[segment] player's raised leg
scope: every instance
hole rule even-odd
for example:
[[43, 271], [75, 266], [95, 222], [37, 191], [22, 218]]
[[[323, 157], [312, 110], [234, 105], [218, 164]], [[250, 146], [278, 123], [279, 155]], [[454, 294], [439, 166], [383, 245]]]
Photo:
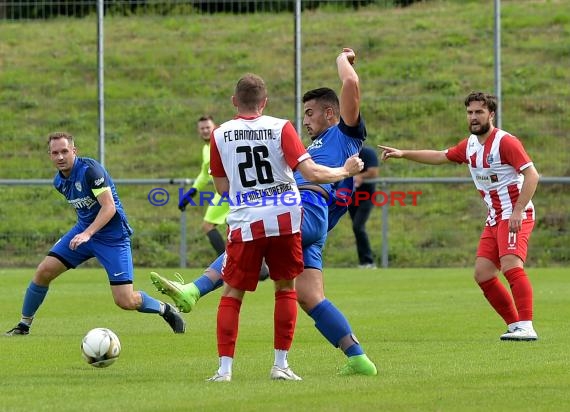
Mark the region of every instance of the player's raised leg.
[[181, 276], [177, 274], [179, 281], [170, 280], [162, 276], [155, 272], [151, 272], [150, 277], [151, 281], [158, 291], [169, 296], [174, 302], [180, 311], [186, 313], [191, 311], [201, 297], [222, 286], [221, 271], [223, 261], [225, 254], [221, 254], [203, 274], [192, 282], [186, 284]]

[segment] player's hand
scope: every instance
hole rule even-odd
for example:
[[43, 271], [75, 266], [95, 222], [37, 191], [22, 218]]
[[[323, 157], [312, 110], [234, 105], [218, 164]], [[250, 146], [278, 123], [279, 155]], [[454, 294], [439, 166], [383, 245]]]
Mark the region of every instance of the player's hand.
[[362, 160], [358, 156], [358, 154], [356, 154], [347, 159], [344, 165], [344, 167], [348, 172], [350, 177], [358, 174], [364, 167], [364, 164]]
[[83, 232], [74, 236], [70, 242], [69, 247], [71, 250], [75, 250], [82, 244], [88, 242], [91, 237], [91, 236]]
[[378, 148], [382, 149], [381, 160], [386, 160], [390, 158], [401, 158], [403, 157], [403, 153], [401, 150], [394, 148], [386, 146], [380, 145], [378, 145]]
[[343, 50], [341, 54], [345, 56], [350, 64], [353, 65], [355, 61], [355, 52], [350, 48], [343, 48]]
[[513, 211], [512, 215], [509, 218], [509, 232], [514, 233], [516, 233], [520, 231], [522, 227], [522, 223], [523, 219], [522, 213], [517, 213]]
[[198, 190], [195, 188], [191, 188], [179, 201], [178, 207], [181, 212], [185, 210], [186, 206], [190, 203], [190, 199], [191, 199], [197, 194]]

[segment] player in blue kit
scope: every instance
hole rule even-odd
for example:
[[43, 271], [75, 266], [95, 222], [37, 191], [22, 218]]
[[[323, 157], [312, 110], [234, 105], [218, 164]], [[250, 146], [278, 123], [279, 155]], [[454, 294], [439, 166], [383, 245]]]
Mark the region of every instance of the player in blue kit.
[[[354, 335], [346, 318], [324, 295], [322, 252], [328, 232], [348, 209], [341, 204], [346, 200], [336, 199], [336, 189], [340, 187], [353, 189], [352, 177], [336, 184], [315, 184], [305, 180], [299, 173], [295, 173], [295, 178], [302, 196], [303, 205], [302, 242], [304, 262], [304, 271], [296, 279], [296, 285], [298, 301], [302, 309], [314, 320], [316, 328], [332, 345], [341, 349], [348, 358], [348, 362], [339, 370], [341, 375], [359, 374], [364, 375], [377, 375], [376, 365], [366, 356], [362, 347]], [[360, 100], [359, 79], [353, 67], [355, 55], [351, 49], [344, 48], [336, 60], [339, 77], [342, 83], [340, 100], [332, 89], [320, 88], [309, 91], [303, 96], [304, 110], [303, 123], [313, 141], [307, 150], [316, 163], [330, 167], [341, 167], [347, 158], [359, 152], [366, 137], [366, 128], [360, 114]], [[171, 297], [182, 312], [189, 312], [199, 299], [222, 284], [221, 268], [224, 255], [221, 255], [208, 269], [203, 275], [191, 283], [185, 284], [178, 274], [181, 282], [171, 281], [155, 273], [151, 273], [151, 280], [157, 289]]]
[[104, 168], [93, 159], [78, 157], [73, 136], [67, 133], [58, 132], [48, 135], [48, 145], [50, 157], [58, 171], [54, 179], [54, 186], [77, 211], [77, 223], [51, 249], [48, 254], [38, 266], [34, 276], [25, 293], [20, 322], [5, 335], [28, 335], [34, 317], [47, 294], [50, 283], [68, 269], [76, 267], [94, 256], [106, 270], [115, 304], [125, 310], [136, 310], [140, 312], [160, 314], [176, 334], [185, 332], [185, 321], [172, 305], [158, 301], [141, 291], [133, 291], [133, 268], [130, 237], [133, 232], [129, 224], [111, 178]]

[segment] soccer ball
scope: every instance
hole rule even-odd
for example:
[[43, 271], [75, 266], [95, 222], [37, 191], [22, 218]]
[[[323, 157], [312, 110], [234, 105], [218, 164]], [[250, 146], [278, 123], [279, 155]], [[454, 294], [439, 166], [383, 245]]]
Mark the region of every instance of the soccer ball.
[[109, 366], [117, 360], [121, 351], [121, 345], [119, 339], [115, 333], [109, 329], [105, 328], [96, 328], [89, 331], [82, 340], [81, 349], [82, 355], [86, 362], [92, 366], [99, 368], [104, 368]]

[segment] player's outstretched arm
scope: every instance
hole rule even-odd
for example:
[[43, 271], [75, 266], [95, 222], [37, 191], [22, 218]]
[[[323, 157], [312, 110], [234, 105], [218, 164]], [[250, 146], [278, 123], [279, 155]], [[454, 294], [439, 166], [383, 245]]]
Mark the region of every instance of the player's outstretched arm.
[[437, 165], [450, 162], [444, 151], [428, 150], [402, 150], [382, 145], [378, 145], [378, 148], [382, 149], [381, 159], [384, 161], [393, 158], [399, 159], [400, 158], [426, 164]]
[[363, 161], [356, 154], [347, 159], [343, 167], [331, 168], [315, 163], [310, 157], [298, 164], [297, 169], [305, 179], [315, 183], [333, 183], [358, 174], [364, 167]]

